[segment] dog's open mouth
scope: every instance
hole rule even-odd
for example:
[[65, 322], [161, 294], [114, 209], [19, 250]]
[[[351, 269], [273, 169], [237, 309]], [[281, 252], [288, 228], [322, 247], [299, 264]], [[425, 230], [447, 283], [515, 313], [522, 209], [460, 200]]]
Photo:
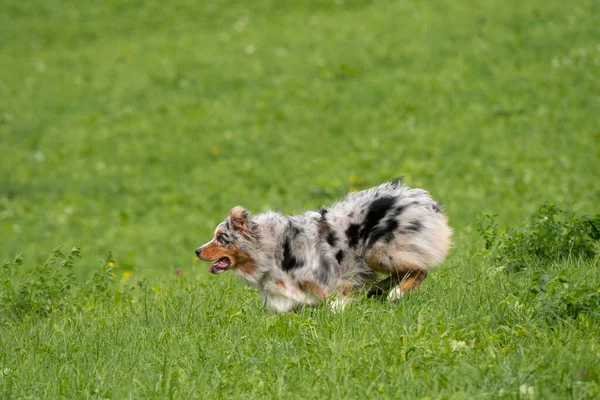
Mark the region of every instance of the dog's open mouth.
[[214, 274], [218, 274], [224, 272], [228, 269], [229, 269], [231, 265], [231, 260], [227, 257], [223, 257], [213, 263], [209, 269], [209, 272]]

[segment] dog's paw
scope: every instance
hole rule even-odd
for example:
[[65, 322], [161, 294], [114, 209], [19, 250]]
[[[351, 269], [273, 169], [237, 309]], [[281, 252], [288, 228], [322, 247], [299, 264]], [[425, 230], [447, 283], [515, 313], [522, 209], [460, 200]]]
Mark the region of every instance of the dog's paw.
[[392, 301], [393, 302], [400, 300], [404, 295], [404, 294], [400, 287], [394, 287], [396, 288], [392, 289], [388, 296], [388, 300]]
[[344, 311], [346, 307], [348, 300], [346, 299], [335, 299], [329, 302], [329, 306], [332, 311], [336, 313]]

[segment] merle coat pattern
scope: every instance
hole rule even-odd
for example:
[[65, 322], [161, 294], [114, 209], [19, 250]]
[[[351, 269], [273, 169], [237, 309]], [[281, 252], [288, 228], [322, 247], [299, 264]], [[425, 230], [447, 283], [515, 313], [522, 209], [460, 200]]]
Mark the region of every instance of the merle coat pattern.
[[288, 312], [304, 305], [315, 305], [332, 297], [334, 306], [342, 308], [352, 292], [366, 285], [375, 283], [377, 273], [387, 273], [389, 277], [371, 287], [370, 294], [384, 294], [392, 287], [389, 297], [394, 301], [411, 288], [417, 288], [430, 269], [441, 263], [449, 251], [451, 232], [441, 208], [425, 190], [408, 188], [395, 180], [370, 189], [348, 194], [346, 198], [327, 208], [295, 216], [285, 216], [275, 212], [268, 212], [249, 218], [249, 213], [239, 205], [232, 209], [228, 218], [217, 227], [213, 240], [196, 250], [198, 257], [205, 260], [219, 260], [210, 267], [210, 272], [217, 273], [233, 268], [238, 276], [249, 285], [259, 290], [264, 306], [275, 312]]

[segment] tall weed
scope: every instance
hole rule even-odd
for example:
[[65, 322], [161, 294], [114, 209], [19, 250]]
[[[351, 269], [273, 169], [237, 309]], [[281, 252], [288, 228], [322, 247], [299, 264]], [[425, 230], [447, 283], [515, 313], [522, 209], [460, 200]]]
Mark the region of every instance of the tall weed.
[[555, 205], [545, 202], [532, 217], [529, 222], [525, 222], [518, 228], [509, 228], [499, 231], [495, 219], [495, 215], [479, 215], [477, 230], [484, 240], [486, 250], [491, 256], [494, 262], [511, 272], [515, 272], [527, 269], [533, 266], [563, 260], [571, 257], [589, 260], [600, 254], [600, 215], [590, 216], [568, 215]]

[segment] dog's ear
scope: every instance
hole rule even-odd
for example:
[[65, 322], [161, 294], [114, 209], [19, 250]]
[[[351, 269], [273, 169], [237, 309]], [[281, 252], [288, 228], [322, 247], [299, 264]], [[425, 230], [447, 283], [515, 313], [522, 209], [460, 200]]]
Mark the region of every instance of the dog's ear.
[[247, 234], [248, 232], [248, 217], [250, 213], [242, 206], [236, 206], [230, 210], [229, 215], [233, 229], [242, 233]]

